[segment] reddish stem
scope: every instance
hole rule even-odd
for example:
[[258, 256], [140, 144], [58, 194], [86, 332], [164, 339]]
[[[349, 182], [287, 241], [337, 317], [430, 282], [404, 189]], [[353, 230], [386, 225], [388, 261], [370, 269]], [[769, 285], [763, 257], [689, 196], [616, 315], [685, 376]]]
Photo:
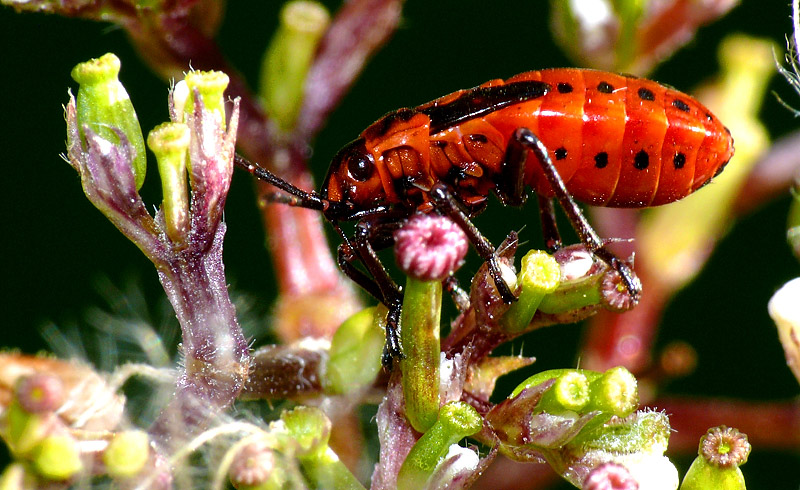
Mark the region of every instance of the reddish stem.
[[741, 191], [734, 201], [736, 215], [744, 215], [779, 195], [787, 192], [800, 176], [800, 131], [796, 131], [780, 139], [770, 146], [769, 150], [756, 164], [741, 187]]
[[696, 453], [699, 441], [709, 428], [721, 425], [733, 427], [746, 434], [752, 446], [759, 449], [788, 450], [796, 450], [800, 445], [800, 403], [796, 400], [765, 402], [753, 402], [737, 400], [705, 399], [684, 397], [668, 398], [655, 400], [651, 405], [670, 414], [670, 424], [674, 431], [671, 436], [669, 446], [671, 452], [679, 452]]

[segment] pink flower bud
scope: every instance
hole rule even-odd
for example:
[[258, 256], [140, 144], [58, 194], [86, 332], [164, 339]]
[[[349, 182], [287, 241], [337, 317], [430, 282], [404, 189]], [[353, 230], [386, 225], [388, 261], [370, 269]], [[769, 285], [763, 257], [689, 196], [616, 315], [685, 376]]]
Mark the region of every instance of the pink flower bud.
[[233, 461], [229, 471], [230, 477], [235, 486], [256, 486], [265, 482], [272, 474], [275, 468], [275, 456], [271, 448], [264, 441], [253, 441], [240, 449]]
[[441, 281], [461, 266], [468, 247], [467, 238], [463, 231], [449, 219], [443, 216], [418, 214], [413, 216], [394, 234], [395, 242], [395, 254], [397, 262], [403, 272], [416, 279], [427, 281]]
[[747, 461], [751, 448], [747, 435], [742, 433], [735, 428], [731, 428], [724, 426], [719, 426], [708, 430], [708, 431], [701, 441], [699, 453], [703, 457], [710, 463], [716, 466], [724, 468], [730, 468], [737, 467], [743, 464]]
[[61, 406], [64, 396], [64, 389], [62, 381], [58, 377], [48, 374], [39, 373], [28, 376], [19, 381], [16, 390], [17, 399], [24, 410], [29, 413], [36, 413], [53, 412]]
[[609, 462], [603, 464], [592, 470], [584, 481], [582, 487], [583, 490], [639, 490], [639, 483], [635, 480], [626, 467], [617, 463]]

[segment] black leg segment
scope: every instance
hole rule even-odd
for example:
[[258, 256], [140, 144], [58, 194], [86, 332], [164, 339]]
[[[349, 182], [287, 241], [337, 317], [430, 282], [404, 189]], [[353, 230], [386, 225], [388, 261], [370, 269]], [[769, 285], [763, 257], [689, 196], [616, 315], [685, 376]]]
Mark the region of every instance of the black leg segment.
[[[603, 242], [591, 226], [568, 191], [543, 142], [530, 130], [526, 128], [519, 128], [513, 133], [507, 153], [512, 155], [521, 153], [526, 155], [528, 151], [532, 151], [540, 162], [543, 172], [555, 194], [556, 198], [563, 209], [583, 244], [598, 257], [618, 272], [624, 281], [629, 292], [634, 298], [638, 298], [641, 292], [641, 284], [635, 277], [628, 264], [618, 258], [605, 248]], [[550, 224], [543, 224], [543, 226], [550, 226]], [[552, 220], [553, 227], [556, 221]]]

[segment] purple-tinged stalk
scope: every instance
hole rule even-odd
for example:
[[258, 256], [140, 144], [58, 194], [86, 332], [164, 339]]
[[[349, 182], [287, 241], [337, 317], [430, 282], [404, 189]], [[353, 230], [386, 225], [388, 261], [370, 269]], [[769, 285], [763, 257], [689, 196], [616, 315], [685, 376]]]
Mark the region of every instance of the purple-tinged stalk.
[[466, 236], [460, 228], [448, 218], [442, 216], [418, 214], [409, 219], [395, 234], [395, 256], [402, 271], [407, 275], [401, 318], [401, 335], [404, 357], [400, 362], [407, 417], [416, 431], [425, 432], [436, 422], [440, 405], [439, 392], [440, 350], [440, 323], [442, 286], [441, 281], [452, 274], [462, 263], [468, 247]]
[[737, 429], [720, 426], [710, 429], [701, 439], [697, 457], [688, 470], [681, 485], [680, 490], [702, 490], [712, 488], [716, 490], [746, 490], [744, 477], [739, 467], [747, 461], [751, 448], [746, 435], [741, 433]]
[[646, 0], [616, 0], [597, 2], [552, 2], [552, 22], [555, 38], [569, 55], [583, 65], [616, 72], [627, 72], [643, 75], [671, 53], [692, 39], [699, 27], [716, 19], [735, 6], [739, 0], [711, 0], [700, 2], [677, 0], [650, 1]]
[[[149, 214], [137, 190], [136, 156], [140, 153], [131, 142], [141, 137], [133, 111], [103, 102], [111, 95], [124, 99], [119, 82], [105, 82], [106, 90], [94, 83], [96, 79], [116, 79], [119, 63], [112, 54], [103, 58], [78, 65], [72, 74], [81, 85], [77, 102], [71, 97], [66, 109], [67, 117], [69, 162], [80, 174], [85, 193], [92, 203], [154, 263], [160, 280], [181, 324], [185, 370], [179, 377], [174, 398], [150, 428], [150, 434], [163, 450], [172, 451], [207, 425], [211, 418], [229, 406], [242, 388], [249, 364], [248, 346], [237, 320], [227, 290], [222, 259], [222, 240], [225, 230], [222, 213], [233, 169], [232, 163], [238, 119], [238, 104], [236, 100], [226, 132], [223, 93], [228, 77], [219, 73], [192, 73], [186, 77], [186, 98], [173, 95], [175, 105], [171, 109], [176, 124], [185, 124], [189, 131], [188, 139], [161, 128], [151, 134], [150, 142], [159, 160], [159, 170], [165, 170], [164, 203], [155, 218]], [[187, 154], [190, 190], [188, 203], [182, 176], [181, 152]], [[108, 126], [115, 137], [110, 139], [93, 130], [92, 126]], [[105, 69], [105, 76], [84, 76]], [[83, 91], [87, 83], [92, 89]]]

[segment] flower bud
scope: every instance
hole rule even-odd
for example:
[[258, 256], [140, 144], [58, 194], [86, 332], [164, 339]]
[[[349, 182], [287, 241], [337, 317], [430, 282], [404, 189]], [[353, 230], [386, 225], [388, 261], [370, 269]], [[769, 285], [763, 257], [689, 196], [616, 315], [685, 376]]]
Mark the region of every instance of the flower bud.
[[746, 490], [745, 481], [739, 466], [746, 462], [750, 452], [751, 447], [745, 434], [740, 433], [737, 429], [721, 426], [710, 429], [701, 439], [698, 456], [692, 464], [686, 474], [680, 488], [682, 490], [696, 490], [712, 488], [716, 490]]
[[591, 471], [583, 483], [582, 490], [639, 490], [639, 484], [632, 476], [628, 470], [623, 465], [616, 463], [611, 462], [602, 464]]
[[20, 380], [17, 385], [15, 395], [21, 407], [26, 411], [30, 413], [40, 413], [53, 412], [61, 406], [64, 398], [64, 389], [62, 381], [57, 377], [53, 375], [42, 373], [35, 373]]
[[70, 478], [80, 471], [83, 466], [80, 457], [78, 445], [76, 440], [70, 436], [66, 435], [51, 435], [42, 440], [35, 452], [33, 459], [34, 466], [38, 474], [45, 478], [52, 480], [65, 480]]
[[314, 488], [333, 488], [345, 490], [364, 490], [363, 487], [328, 445], [331, 428], [331, 422], [320, 409], [301, 406], [291, 411], [282, 413], [281, 420], [287, 429], [289, 434], [297, 444], [297, 455], [302, 465], [304, 474]]
[[788, 366], [792, 371], [796, 379], [800, 382], [800, 304], [797, 300], [800, 295], [800, 278], [795, 278], [784, 285], [773, 295], [768, 304], [768, 313], [777, 326], [780, 341], [783, 347]]
[[442, 216], [422, 214], [415, 214], [394, 234], [395, 244], [395, 256], [401, 269], [407, 276], [423, 281], [441, 281], [450, 275], [463, 264], [463, 260], [468, 248], [468, 242], [465, 234], [451, 219]]
[[287, 3], [280, 12], [280, 24], [265, 54], [261, 69], [261, 92], [266, 108], [270, 115], [284, 131], [289, 131], [293, 126], [302, 103], [305, 85], [305, 79], [318, 45], [329, 24], [330, 18], [324, 6], [317, 2], [305, 0], [296, 0]]
[[256, 440], [248, 443], [239, 449], [234, 458], [229, 471], [231, 482], [237, 489], [270, 487], [269, 482], [275, 482], [274, 488], [280, 488], [283, 482], [282, 471], [276, 463], [276, 457], [272, 448], [264, 440]]
[[148, 136], [147, 144], [156, 157], [162, 184], [163, 200], [163, 210], [167, 236], [175, 244], [185, 244], [189, 227], [189, 201], [187, 183], [187, 158], [190, 140], [190, 132], [188, 126], [182, 123], [164, 123], [151, 131]]
[[30, 453], [37, 445], [50, 431], [50, 424], [47, 423], [47, 418], [45, 414], [32, 413], [25, 410], [18, 401], [13, 401], [4, 413], [4, 437], [11, 451], [15, 454], [20, 456], [24, 456]]
[[299, 406], [294, 409], [281, 414], [281, 419], [287, 428], [289, 433], [298, 444], [301, 457], [327, 447], [328, 441], [330, 435], [331, 425], [330, 421], [320, 409], [303, 406]]
[[117, 130], [126, 138], [132, 150], [131, 165], [135, 180], [136, 190], [140, 189], [145, 179], [146, 167], [146, 157], [144, 139], [133, 105], [125, 89], [118, 79], [120, 68], [120, 60], [111, 52], [102, 57], [78, 64], [71, 72], [72, 78], [80, 85], [77, 97], [77, 118], [82, 138], [86, 138], [83, 126], [87, 126], [94, 132], [104, 139], [116, 145], [121, 143]]
[[625, 417], [634, 411], [638, 405], [638, 399], [637, 380], [629, 371], [622, 366], [618, 366], [608, 370], [590, 382], [590, 401], [583, 410], [588, 411], [597, 410], [620, 417]]
[[[195, 109], [195, 103], [194, 98], [197, 93], [199, 95], [206, 110], [213, 114], [219, 127], [224, 130], [226, 125], [225, 104], [224, 93], [229, 83], [229, 78], [227, 74], [219, 71], [192, 71], [187, 73], [184, 79], [186, 85], [185, 100], [178, 102], [178, 95], [174, 93], [174, 102], [181, 105], [186, 113], [194, 113]], [[181, 91], [180, 94], [185, 93]]]
[[35, 478], [26, 471], [26, 466], [18, 462], [7, 465], [0, 476], [0, 490], [26, 490], [36, 487]]
[[109, 476], [116, 478], [128, 478], [136, 475], [145, 467], [150, 455], [150, 444], [148, 436], [145, 432], [136, 430], [119, 432], [115, 435], [103, 453], [102, 458]]
[[517, 301], [510, 306], [501, 321], [506, 331], [513, 333], [519, 332], [527, 327], [545, 295], [556, 290], [560, 282], [561, 273], [559, 265], [554, 258], [542, 251], [532, 250], [522, 258], [520, 270], [517, 276], [517, 282], [521, 287]]

